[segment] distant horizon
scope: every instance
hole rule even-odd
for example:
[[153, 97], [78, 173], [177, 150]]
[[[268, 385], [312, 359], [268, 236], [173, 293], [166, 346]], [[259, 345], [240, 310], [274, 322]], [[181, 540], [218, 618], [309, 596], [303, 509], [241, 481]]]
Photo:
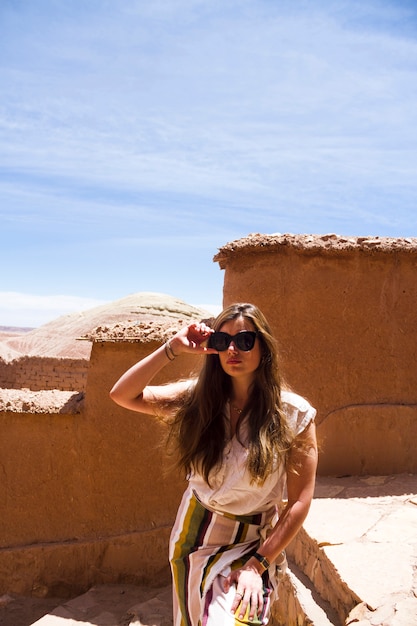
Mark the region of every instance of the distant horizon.
[[38, 327], [22, 327], [16, 326], [18, 327], [12, 326], [0, 326], [0, 332], [6, 332], [4, 333], [10, 332], [14, 333], [15, 332], [20, 332], [24, 333], [25, 332], [29, 332], [36, 329]]
[[[95, 301], [91, 299], [84, 299], [79, 297], [63, 296], [35, 296], [28, 294], [20, 294], [16, 292], [9, 292], [5, 294], [0, 291], [0, 331], [7, 332], [7, 329], [22, 329], [22, 332], [34, 330], [63, 316], [82, 313], [94, 308], [115, 302], [119, 299], [104, 301]], [[221, 311], [222, 307], [220, 304], [196, 304], [183, 301], [187, 305], [202, 309], [216, 316]], [[8, 304], [14, 309], [7, 312], [6, 308], [8, 296], [13, 298], [14, 302]], [[19, 316], [23, 323], [15, 323]], [[17, 308], [17, 301], [22, 305], [21, 308]], [[37, 323], [30, 323], [30, 320], [37, 320]]]

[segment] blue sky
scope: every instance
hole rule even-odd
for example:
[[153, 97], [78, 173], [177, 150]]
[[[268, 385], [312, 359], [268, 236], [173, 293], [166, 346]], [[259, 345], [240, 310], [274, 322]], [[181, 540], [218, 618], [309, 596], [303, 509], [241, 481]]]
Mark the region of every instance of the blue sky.
[[223, 273], [212, 260], [220, 246], [251, 233], [334, 233], [356, 236], [417, 236], [417, 6], [414, 1], [243, 0], [2, 0], [0, 7], [0, 196], [1, 240], [0, 325], [36, 326], [64, 313], [81, 310], [140, 291], [168, 293], [191, 304], [221, 305]]

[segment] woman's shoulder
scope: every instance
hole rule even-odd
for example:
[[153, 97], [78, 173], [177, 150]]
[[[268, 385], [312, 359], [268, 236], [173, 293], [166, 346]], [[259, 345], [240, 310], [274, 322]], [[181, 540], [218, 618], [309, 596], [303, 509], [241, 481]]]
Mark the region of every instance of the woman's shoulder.
[[281, 399], [282, 403], [288, 406], [303, 412], [313, 408], [307, 399], [300, 395], [292, 391], [285, 389], [281, 391]]
[[284, 411], [288, 418], [289, 424], [295, 435], [303, 431], [311, 421], [313, 421], [316, 415], [316, 409], [303, 397], [289, 390], [282, 390], [281, 395], [281, 399]]

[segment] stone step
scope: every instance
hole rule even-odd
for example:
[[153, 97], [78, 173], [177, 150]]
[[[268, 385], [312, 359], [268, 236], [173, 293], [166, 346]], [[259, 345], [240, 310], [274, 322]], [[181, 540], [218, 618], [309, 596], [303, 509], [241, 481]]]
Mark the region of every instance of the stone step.
[[359, 604], [361, 600], [342, 577], [323, 549], [321, 545], [302, 528], [297, 537], [296, 541], [288, 547], [288, 557], [293, 560], [299, 570], [308, 581], [307, 585], [313, 589], [317, 598], [321, 598], [323, 602], [327, 603], [338, 617], [336, 624], [344, 624], [347, 617], [352, 609]]
[[341, 626], [341, 623], [336, 613], [329, 603], [324, 600], [317, 592], [308, 578], [295, 564], [290, 563], [287, 571], [287, 575], [280, 584], [278, 601], [274, 604], [271, 614], [271, 626]]
[[289, 556], [310, 579], [315, 589], [336, 611], [342, 624], [353, 624], [359, 621], [362, 626], [417, 626], [417, 475], [395, 475], [391, 476], [373, 476], [318, 477], [315, 496], [307, 519], [295, 542], [288, 551]]

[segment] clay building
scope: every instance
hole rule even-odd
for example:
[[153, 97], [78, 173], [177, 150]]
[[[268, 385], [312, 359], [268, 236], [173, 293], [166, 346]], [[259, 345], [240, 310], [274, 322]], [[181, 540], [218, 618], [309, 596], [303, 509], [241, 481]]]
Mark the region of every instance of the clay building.
[[417, 459], [413, 444], [417, 434], [417, 239], [349, 238], [338, 236], [253, 235], [225, 245], [214, 258], [225, 272], [223, 299], [224, 305], [240, 300], [255, 302], [267, 316], [280, 343], [285, 377], [294, 390], [307, 397], [318, 410], [318, 432], [321, 448], [319, 472], [324, 475], [417, 473]]

